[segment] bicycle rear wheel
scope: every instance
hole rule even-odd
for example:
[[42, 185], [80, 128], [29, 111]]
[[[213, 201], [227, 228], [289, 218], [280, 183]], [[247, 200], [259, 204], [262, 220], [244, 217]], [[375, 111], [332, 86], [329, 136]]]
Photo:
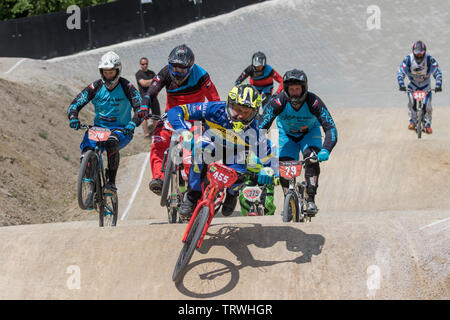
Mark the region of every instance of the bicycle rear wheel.
[[283, 210], [282, 219], [283, 222], [288, 222], [292, 220], [293, 220], [298, 223], [299, 218], [299, 214], [298, 195], [293, 190], [289, 190], [286, 195], [285, 197]]
[[175, 283], [176, 282], [180, 281], [184, 274], [185, 269], [193, 255], [195, 249], [201, 236], [203, 230], [206, 224], [209, 217], [209, 207], [204, 206], [199, 212], [190, 230], [182, 249], [180, 253], [173, 272], [172, 279]]
[[93, 208], [93, 199], [95, 191], [95, 187], [97, 174], [97, 156], [93, 150], [88, 150], [84, 155], [80, 167], [78, 177], [77, 186], [77, 190], [78, 202], [79, 206], [82, 210], [91, 209]]

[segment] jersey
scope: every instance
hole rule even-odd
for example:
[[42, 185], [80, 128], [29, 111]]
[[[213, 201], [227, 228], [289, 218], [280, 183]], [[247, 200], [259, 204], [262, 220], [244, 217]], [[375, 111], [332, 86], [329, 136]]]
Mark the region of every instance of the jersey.
[[337, 130], [333, 120], [328, 110], [325, 105], [319, 97], [313, 93], [308, 91], [304, 102], [299, 110], [295, 110], [290, 103], [287, 94], [284, 92], [275, 96], [270, 102], [263, 113], [262, 120], [259, 128], [268, 130], [272, 124], [275, 118], [277, 118], [277, 125], [281, 135], [285, 135], [296, 141], [300, 141], [307, 133], [313, 129], [322, 127], [325, 134], [323, 148], [331, 152], [337, 142]]
[[[94, 105], [95, 113], [94, 125], [109, 128], [122, 128], [132, 120], [138, 126], [141, 124], [142, 120], [138, 118], [136, 112], [140, 107], [142, 100], [140, 95], [136, 88], [127, 80], [120, 77], [117, 85], [112, 91], [108, 90], [101, 79], [93, 82], [78, 94], [69, 107], [67, 113], [69, 119], [78, 118], [78, 114], [84, 106], [90, 102]], [[135, 113], [132, 119], [131, 113], [132, 109]]]
[[[168, 119], [174, 130], [186, 129], [190, 130], [190, 120], [199, 120], [203, 121], [204, 129], [204, 137], [211, 139], [216, 147], [224, 147], [228, 149], [239, 150], [245, 150], [245, 157], [251, 152], [255, 153], [260, 159], [264, 166], [268, 166], [273, 155], [270, 146], [265, 135], [260, 130], [255, 120], [245, 129], [238, 133], [234, 132], [226, 114], [226, 101], [215, 101], [217, 102], [195, 103], [178, 106], [171, 109], [167, 114]], [[242, 157], [242, 154], [238, 154], [237, 157]]]
[[149, 105], [151, 98], [156, 97], [163, 87], [166, 87], [167, 97], [166, 112], [172, 107], [184, 104], [198, 102], [204, 102], [206, 97], [210, 101], [216, 101], [221, 100], [215, 86], [211, 80], [209, 74], [202, 68], [194, 63], [191, 73], [186, 81], [179, 85], [171, 78], [168, 66], [165, 66], [154, 78], [149, 88], [143, 98], [143, 105]]
[[432, 74], [436, 81], [436, 86], [439, 87], [442, 85], [442, 73], [436, 60], [431, 56], [428, 53], [420, 64], [415, 59], [413, 54], [411, 53], [403, 60], [398, 70], [397, 74], [397, 78], [399, 86], [404, 86], [404, 78], [407, 76], [410, 82], [411, 89], [417, 90], [415, 89], [423, 90], [430, 86], [431, 82], [431, 76]]
[[272, 94], [273, 86], [273, 81], [275, 80], [280, 84], [276, 92], [279, 93], [281, 92], [283, 88], [282, 79], [281, 75], [277, 72], [269, 65], [265, 65], [262, 71], [256, 71], [252, 65], [248, 66], [236, 80], [236, 84], [240, 84], [243, 81], [250, 75], [250, 84], [256, 87], [261, 93]]

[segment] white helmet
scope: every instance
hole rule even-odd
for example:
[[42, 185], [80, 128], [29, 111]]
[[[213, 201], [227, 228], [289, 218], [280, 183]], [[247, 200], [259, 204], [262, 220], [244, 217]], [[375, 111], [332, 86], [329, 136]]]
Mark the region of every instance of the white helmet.
[[[112, 89], [117, 82], [118, 82], [121, 72], [122, 66], [120, 58], [115, 52], [111, 51], [109, 51], [101, 57], [98, 67], [102, 79], [105, 85], [108, 89]], [[114, 79], [110, 81], [105, 78], [102, 71], [103, 69], [112, 70], [110, 69], [115, 69], [118, 71], [115, 78]]]

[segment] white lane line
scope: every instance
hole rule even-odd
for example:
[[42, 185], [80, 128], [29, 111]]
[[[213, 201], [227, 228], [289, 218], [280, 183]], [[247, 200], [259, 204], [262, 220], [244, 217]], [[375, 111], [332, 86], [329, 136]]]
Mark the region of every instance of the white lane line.
[[124, 220], [128, 213], [128, 212], [132, 205], [136, 196], [138, 190], [142, 182], [145, 171], [146, 168], [149, 161], [149, 153], [147, 153], [145, 157], [145, 161], [143, 163], [138, 181], [132, 195], [130, 199], [127, 207], [124, 211], [121, 217], [121, 220]]
[[11, 67], [7, 72], [4, 73], [6, 74], [10, 73], [12, 71], [24, 61], [27, 59], [25, 58], [24, 58], [20, 60], [15, 64], [13, 65], [15, 66]]
[[448, 220], [450, 220], [450, 218], [445, 218], [447, 219], [440, 220], [427, 225], [420, 228], [419, 230], [426, 229], [424, 228], [430, 227], [437, 224], [444, 222]]

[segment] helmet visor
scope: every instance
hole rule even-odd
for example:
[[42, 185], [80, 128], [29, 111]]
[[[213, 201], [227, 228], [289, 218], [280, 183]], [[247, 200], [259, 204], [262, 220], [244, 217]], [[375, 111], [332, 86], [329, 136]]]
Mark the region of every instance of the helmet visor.
[[260, 66], [264, 66], [265, 64], [265, 59], [262, 57], [255, 57], [253, 60], [253, 66], [257, 67]]
[[255, 118], [257, 111], [256, 109], [241, 105], [237, 104], [231, 104], [230, 117], [233, 122], [241, 122], [245, 124], [251, 123], [254, 118]]
[[187, 67], [179, 65], [171, 64], [169, 62], [169, 70], [173, 76], [178, 77], [178, 78], [183, 77], [187, 75], [190, 69], [190, 67]]

